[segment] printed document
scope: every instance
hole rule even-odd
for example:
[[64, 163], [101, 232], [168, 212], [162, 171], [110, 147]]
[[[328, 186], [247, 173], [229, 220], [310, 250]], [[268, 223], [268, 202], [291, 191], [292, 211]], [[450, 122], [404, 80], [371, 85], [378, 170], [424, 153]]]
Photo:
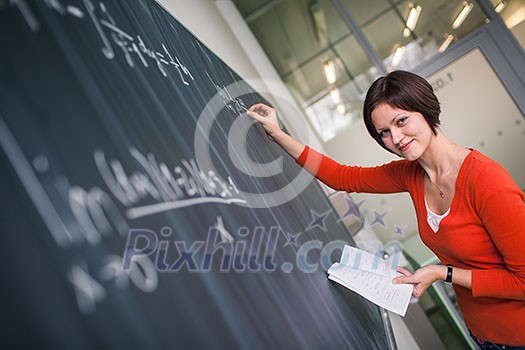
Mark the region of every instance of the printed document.
[[403, 275], [398, 272], [386, 261], [377, 256], [360, 249], [346, 245], [339, 263], [334, 263], [328, 270], [328, 278], [359, 294], [377, 305], [400, 315], [405, 316], [412, 293], [413, 284], [392, 284], [392, 278]]

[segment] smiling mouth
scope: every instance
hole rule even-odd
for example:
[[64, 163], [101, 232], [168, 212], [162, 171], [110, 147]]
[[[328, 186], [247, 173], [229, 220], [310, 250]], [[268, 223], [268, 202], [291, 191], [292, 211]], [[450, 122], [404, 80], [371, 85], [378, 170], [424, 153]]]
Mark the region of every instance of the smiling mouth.
[[412, 139], [411, 141], [407, 143], [402, 146], [399, 147], [399, 149], [401, 152], [405, 152], [410, 146], [413, 141]]

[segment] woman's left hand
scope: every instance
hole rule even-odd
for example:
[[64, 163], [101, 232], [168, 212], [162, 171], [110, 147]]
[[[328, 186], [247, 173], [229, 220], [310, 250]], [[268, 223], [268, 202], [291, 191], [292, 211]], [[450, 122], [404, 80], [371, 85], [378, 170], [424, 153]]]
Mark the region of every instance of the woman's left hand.
[[402, 267], [398, 267], [397, 271], [403, 274], [405, 276], [400, 276], [393, 279], [392, 283], [397, 284], [414, 284], [413, 296], [419, 297], [437, 280], [442, 279], [442, 275], [443, 271], [441, 271], [443, 266], [435, 265], [429, 265], [421, 268], [412, 273]]

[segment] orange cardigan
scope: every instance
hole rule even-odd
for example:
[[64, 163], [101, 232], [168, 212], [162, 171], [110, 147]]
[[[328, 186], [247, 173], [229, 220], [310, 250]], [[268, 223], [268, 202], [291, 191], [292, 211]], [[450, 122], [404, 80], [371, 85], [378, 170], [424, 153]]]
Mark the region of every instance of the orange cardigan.
[[424, 200], [424, 170], [417, 161], [397, 160], [384, 165], [370, 168], [342, 165], [308, 147], [307, 146], [296, 162], [333, 189], [351, 192], [386, 193], [406, 192], [410, 194], [416, 210], [419, 233], [424, 243], [433, 251], [443, 264], [451, 264], [457, 267], [472, 270], [472, 290], [454, 285], [456, 296], [466, 324], [473, 334], [483, 339], [496, 343], [519, 346], [525, 346], [525, 211], [524, 194], [502, 166], [474, 149], [470, 152], [461, 167], [456, 182], [456, 188], [449, 215], [441, 221], [438, 232], [434, 233], [427, 222], [427, 213]]

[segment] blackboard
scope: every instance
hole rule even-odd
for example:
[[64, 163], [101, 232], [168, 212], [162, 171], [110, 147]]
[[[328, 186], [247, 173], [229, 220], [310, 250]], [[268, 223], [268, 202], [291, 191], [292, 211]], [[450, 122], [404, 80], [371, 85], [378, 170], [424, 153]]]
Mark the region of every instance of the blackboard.
[[[221, 348], [312, 348], [385, 349], [392, 346], [387, 320], [381, 309], [326, 279], [326, 268], [340, 256], [342, 244], [354, 242], [317, 183], [301, 177], [301, 169], [243, 115], [245, 107], [264, 100], [154, 0], [128, 0], [99, 2], [66, 0], [28, 1], [0, 1], [0, 162], [2, 171], [0, 204], [2, 243], [0, 249], [2, 271], [0, 325], [2, 348], [104, 349]], [[235, 125], [247, 132], [242, 143], [231, 130]], [[296, 195], [283, 201], [283, 189]], [[253, 175], [251, 170], [267, 171], [267, 176]], [[268, 164], [278, 165], [275, 175]]]

